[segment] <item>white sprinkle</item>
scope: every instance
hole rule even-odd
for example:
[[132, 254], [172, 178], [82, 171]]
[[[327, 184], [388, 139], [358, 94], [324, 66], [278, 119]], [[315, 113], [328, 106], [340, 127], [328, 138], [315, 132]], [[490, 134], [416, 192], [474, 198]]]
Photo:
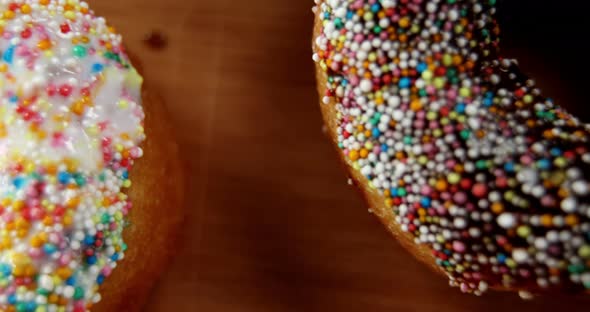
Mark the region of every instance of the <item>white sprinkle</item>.
[[73, 287], [69, 285], [67, 286], [65, 286], [63, 290], [63, 295], [64, 297], [69, 299], [73, 297], [75, 291], [74, 287]]
[[516, 225], [516, 219], [514, 215], [510, 213], [502, 213], [497, 219], [498, 224], [503, 228], [507, 229], [514, 228]]
[[514, 248], [512, 254], [512, 258], [518, 263], [522, 263], [526, 262], [529, 258], [528, 252], [524, 249], [520, 248]]
[[588, 184], [586, 181], [578, 180], [572, 183], [572, 188], [573, 192], [580, 196], [584, 196], [588, 194], [589, 189]]
[[370, 80], [366, 79], [365, 79], [360, 82], [360, 87], [361, 91], [366, 92], [364, 93], [369, 92], [372, 90], [373, 86], [372, 82]]
[[570, 213], [575, 211], [577, 207], [577, 201], [575, 198], [571, 197], [566, 197], [568, 198], [563, 199], [560, 206], [563, 211], [566, 212]]
[[521, 299], [526, 300], [530, 300], [534, 298], [533, 294], [527, 291], [519, 291], [519, 293], [518, 293]]

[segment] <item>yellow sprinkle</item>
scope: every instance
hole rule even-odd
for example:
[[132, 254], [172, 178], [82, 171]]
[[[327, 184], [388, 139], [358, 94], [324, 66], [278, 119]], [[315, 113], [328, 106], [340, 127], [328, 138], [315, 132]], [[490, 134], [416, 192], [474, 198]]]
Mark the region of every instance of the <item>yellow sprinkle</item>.
[[97, 135], [99, 132], [99, 130], [97, 126], [90, 126], [92, 127], [87, 127], [86, 130], [89, 134], [93, 135]]
[[72, 20], [76, 18], [76, 16], [75, 12], [71, 11], [67, 11], [64, 13], [64, 17], [66, 17], [68, 19]]
[[12, 206], [15, 211], [20, 211], [24, 206], [24, 202], [22, 200], [18, 200], [14, 202]]
[[14, 14], [15, 15], [13, 11], [8, 10], [3, 13], [3, 17], [10, 20], [10, 19], [14, 18]]
[[31, 12], [31, 7], [27, 4], [23, 4], [21, 7], [21, 12], [25, 14], [27, 14]]
[[74, 114], [80, 116], [84, 113], [85, 107], [84, 102], [81, 100], [79, 100], [73, 103], [70, 109]]
[[46, 39], [39, 41], [39, 44], [38, 42], [37, 47], [41, 50], [47, 50], [51, 48], [52, 44], [50, 40]]
[[72, 216], [68, 214], [69, 215], [64, 216], [63, 220], [63, 224], [66, 226], [67, 226], [71, 225], [73, 220]]
[[75, 208], [79, 205], [81, 200], [80, 197], [76, 196], [67, 201], [66, 205], [70, 208]]
[[406, 17], [405, 17], [399, 20], [399, 26], [403, 28], [407, 28], [410, 24], [410, 19]]

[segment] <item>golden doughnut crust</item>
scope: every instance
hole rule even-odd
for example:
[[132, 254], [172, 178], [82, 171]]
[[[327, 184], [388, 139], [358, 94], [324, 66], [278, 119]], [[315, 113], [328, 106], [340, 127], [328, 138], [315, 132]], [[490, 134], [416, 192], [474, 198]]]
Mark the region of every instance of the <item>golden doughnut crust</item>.
[[146, 116], [145, 121], [145, 128], [147, 139], [142, 145], [145, 154], [134, 165], [131, 172], [132, 187], [129, 192], [133, 207], [129, 216], [130, 225], [124, 230], [124, 238], [129, 247], [124, 258], [99, 290], [103, 299], [90, 310], [94, 312], [131, 311], [139, 311], [145, 302], [149, 293], [171, 257], [176, 251], [176, 240], [183, 218], [184, 172], [177, 143], [162, 99], [144, 88], [143, 96], [143, 105]]
[[[435, 272], [444, 273], [435, 263], [435, 259], [426, 245], [416, 245], [411, 234], [407, 232], [402, 231], [395, 221], [390, 209], [385, 206], [385, 198], [376, 190], [368, 187], [366, 178], [357, 170], [353, 169], [352, 164], [345, 156], [338, 147], [337, 136], [337, 111], [334, 102], [327, 104], [320, 103], [321, 110], [324, 122], [327, 128], [329, 139], [338, 152], [338, 156], [340, 160], [354, 184], [360, 192], [373, 213], [376, 215], [389, 231], [400, 243], [404, 248], [410, 252], [417, 258], [432, 268]], [[326, 94], [326, 85], [327, 75], [316, 62], [316, 77], [318, 93], [321, 95]], [[314, 39], [321, 34], [322, 25], [317, 12], [316, 14], [313, 35]]]

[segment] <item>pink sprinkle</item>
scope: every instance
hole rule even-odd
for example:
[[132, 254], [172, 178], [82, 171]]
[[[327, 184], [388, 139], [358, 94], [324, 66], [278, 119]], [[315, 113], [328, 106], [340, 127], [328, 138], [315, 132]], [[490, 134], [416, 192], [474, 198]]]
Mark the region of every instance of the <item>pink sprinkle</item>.
[[421, 194], [427, 196], [431, 194], [432, 190], [429, 185], [426, 185], [422, 186], [422, 187], [420, 191]]
[[467, 198], [465, 193], [461, 192], [458, 192], [453, 195], [453, 201], [458, 204], [463, 204], [466, 202]]
[[112, 268], [108, 265], [103, 268], [102, 273], [105, 277], [108, 277], [112, 272]]
[[527, 155], [524, 155], [520, 157], [520, 159], [521, 163], [527, 165], [531, 164], [533, 160], [532, 159], [531, 157]]
[[71, 258], [72, 257], [68, 254], [63, 254], [59, 259], [59, 263], [61, 266], [65, 266], [66, 265], [70, 262]]
[[454, 251], [455, 250], [456, 252], [463, 253], [465, 250], [465, 244], [459, 241], [454, 241], [452, 245]]
[[33, 258], [37, 258], [41, 256], [42, 254], [42, 252], [40, 248], [30, 248], [29, 251], [29, 256], [31, 256]]
[[554, 198], [550, 195], [544, 195], [541, 199], [541, 204], [544, 206], [549, 207], [554, 206], [556, 202]]
[[457, 97], [457, 93], [455, 89], [450, 89], [447, 91], [447, 95], [448, 99], [453, 100]]

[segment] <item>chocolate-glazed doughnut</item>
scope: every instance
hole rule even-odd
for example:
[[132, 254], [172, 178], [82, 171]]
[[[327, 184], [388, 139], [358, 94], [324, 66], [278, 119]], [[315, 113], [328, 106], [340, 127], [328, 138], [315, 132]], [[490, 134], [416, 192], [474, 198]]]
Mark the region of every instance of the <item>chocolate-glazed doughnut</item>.
[[588, 292], [590, 288], [590, 216], [588, 174], [590, 159], [588, 137], [590, 128], [543, 95], [532, 80], [521, 71], [516, 60], [502, 58], [499, 47], [499, 27], [494, 17], [496, 1], [456, 0], [451, 1], [435, 0], [328, 0], [315, 2], [316, 20], [313, 43], [322, 111], [331, 139], [338, 149], [348, 171], [373, 211], [401, 243], [421, 260], [448, 277], [451, 284], [468, 293], [480, 294], [490, 288], [503, 290]]

